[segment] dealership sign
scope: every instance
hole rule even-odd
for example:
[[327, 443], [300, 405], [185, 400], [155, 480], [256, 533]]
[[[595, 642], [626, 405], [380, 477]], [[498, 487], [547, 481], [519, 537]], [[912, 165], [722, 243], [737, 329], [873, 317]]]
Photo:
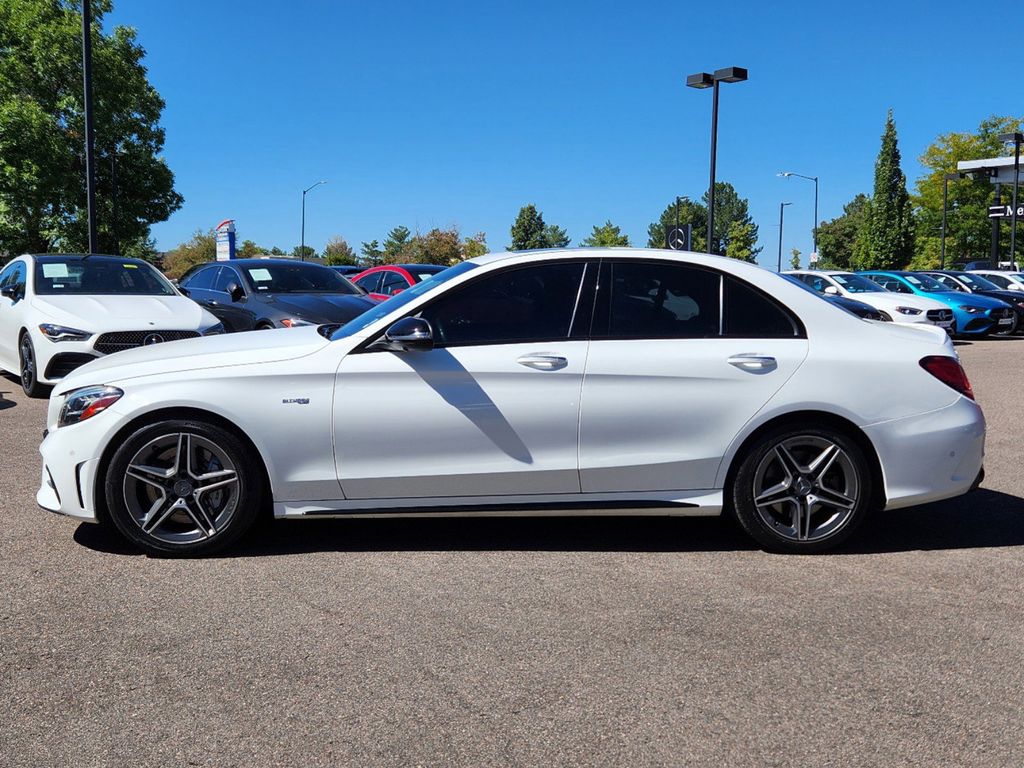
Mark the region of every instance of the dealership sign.
[[[1013, 209], [1012, 205], [992, 205], [988, 207], [988, 218], [1009, 218], [1013, 216]], [[1024, 220], [1024, 205], [1017, 206], [1017, 217]]]
[[215, 229], [216, 245], [216, 257], [218, 261], [234, 259], [236, 255], [235, 251], [236, 235], [235, 231], [234, 220], [223, 220]]

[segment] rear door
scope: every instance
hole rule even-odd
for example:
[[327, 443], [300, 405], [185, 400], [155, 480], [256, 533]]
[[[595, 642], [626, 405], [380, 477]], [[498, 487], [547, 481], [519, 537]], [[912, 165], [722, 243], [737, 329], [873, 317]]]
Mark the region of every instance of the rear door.
[[582, 492], [605, 492], [712, 489], [724, 453], [742, 428], [791, 376], [807, 355], [807, 341], [799, 319], [764, 293], [729, 275], [672, 261], [626, 259], [606, 261], [602, 268], [581, 402], [580, 427], [580, 472]]

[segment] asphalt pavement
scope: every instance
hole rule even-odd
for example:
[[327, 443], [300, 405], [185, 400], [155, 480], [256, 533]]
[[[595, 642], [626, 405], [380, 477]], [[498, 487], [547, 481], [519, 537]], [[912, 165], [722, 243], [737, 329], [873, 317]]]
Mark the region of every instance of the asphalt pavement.
[[718, 519], [601, 518], [306, 521], [270, 524], [225, 556], [195, 561], [152, 559], [131, 550], [113, 533], [38, 510], [34, 502], [46, 401], [27, 401], [13, 377], [0, 379], [0, 766], [515, 766], [1014, 766], [1024, 764], [1024, 478], [1022, 466], [1024, 339], [981, 341], [957, 347], [989, 421], [987, 476], [981, 490], [959, 499], [877, 516], [839, 553], [809, 558], [759, 552], [733, 525]]

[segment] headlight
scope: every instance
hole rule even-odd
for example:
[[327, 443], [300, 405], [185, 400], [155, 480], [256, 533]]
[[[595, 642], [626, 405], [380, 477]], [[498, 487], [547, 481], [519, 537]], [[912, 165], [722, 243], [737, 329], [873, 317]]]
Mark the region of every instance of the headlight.
[[123, 396], [123, 391], [115, 387], [100, 385], [81, 388], [67, 393], [58, 418], [58, 428], [81, 422], [93, 417], [107, 409]]
[[223, 323], [218, 323], [202, 331], [202, 336], [208, 336], [224, 334], [225, 330]]
[[286, 318], [281, 321], [282, 325], [288, 328], [314, 325], [311, 322], [304, 320], [296, 318]]
[[968, 305], [960, 305], [959, 308], [964, 311], [970, 314], [977, 314], [986, 312], [986, 308]]
[[40, 332], [48, 339], [53, 342], [78, 341], [84, 341], [90, 338], [93, 334], [89, 332], [64, 326], [52, 324], [41, 324], [39, 327]]
[[915, 308], [903, 306], [899, 306], [895, 308], [897, 312], [906, 315], [916, 316], [921, 314], [922, 310]]
[[1019, 302], [1015, 302], [1017, 307], [1024, 309], [1024, 301], [1017, 301]]

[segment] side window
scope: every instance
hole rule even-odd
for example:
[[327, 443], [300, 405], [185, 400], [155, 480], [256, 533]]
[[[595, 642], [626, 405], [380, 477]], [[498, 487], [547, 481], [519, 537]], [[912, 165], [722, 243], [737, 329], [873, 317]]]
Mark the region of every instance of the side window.
[[383, 274], [385, 275], [382, 286], [379, 292], [389, 296], [397, 289], [404, 290], [409, 287], [409, 283], [400, 273], [388, 271]]
[[191, 289], [208, 290], [212, 288], [213, 279], [220, 267], [207, 267], [192, 274], [182, 285], [186, 288]]
[[823, 293], [825, 292], [825, 288], [830, 284], [820, 277], [812, 277], [809, 284], [816, 292]]
[[8, 283], [14, 281], [12, 280], [17, 264], [11, 264], [0, 272], [0, 288], [5, 287]]
[[27, 270], [24, 262], [17, 262], [15, 265], [14, 273], [11, 280], [11, 284], [19, 287], [24, 292], [27, 280]]
[[595, 322], [595, 336], [605, 335], [615, 338], [701, 338], [718, 336], [720, 319], [720, 275], [712, 271], [675, 263], [661, 262], [623, 261], [609, 263], [607, 280], [602, 274], [602, 284], [610, 286], [610, 291], [602, 290]]
[[914, 292], [897, 279], [880, 275], [865, 275], [871, 280], [885, 289], [894, 292], [909, 294]]
[[355, 283], [369, 293], [381, 293], [378, 289], [383, 273], [381, 272], [375, 272], [360, 279]]
[[[724, 337], [741, 338], [791, 338], [803, 336], [803, 332], [798, 322], [783, 308], [765, 294], [737, 279], [726, 275], [723, 290], [723, 311], [722, 328]], [[824, 288], [824, 281], [819, 280]]]
[[232, 268], [221, 267], [213, 282], [213, 286], [212, 290], [227, 294], [229, 284], [234, 283], [241, 284], [237, 275]]
[[946, 288], [959, 292], [967, 292], [957, 281], [946, 275], [935, 275], [936, 279]]
[[427, 306], [420, 315], [432, 324], [437, 342], [446, 345], [457, 345], [552, 341], [568, 339], [585, 264], [580, 262], [535, 265], [506, 270], [480, 278]]

